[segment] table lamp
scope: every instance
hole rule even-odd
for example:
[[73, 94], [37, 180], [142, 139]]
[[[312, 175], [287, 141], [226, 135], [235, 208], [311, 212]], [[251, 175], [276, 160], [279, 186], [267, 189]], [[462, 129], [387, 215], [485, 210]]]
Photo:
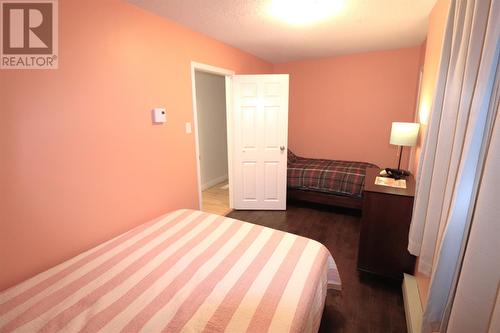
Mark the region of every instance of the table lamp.
[[396, 145], [400, 145], [398, 168], [395, 170], [391, 169], [392, 173], [396, 176], [408, 175], [409, 174], [406, 170], [401, 170], [401, 162], [402, 152], [403, 146], [415, 146], [417, 142], [418, 134], [420, 125], [419, 123], [399, 122], [393, 122], [391, 127], [390, 144]]

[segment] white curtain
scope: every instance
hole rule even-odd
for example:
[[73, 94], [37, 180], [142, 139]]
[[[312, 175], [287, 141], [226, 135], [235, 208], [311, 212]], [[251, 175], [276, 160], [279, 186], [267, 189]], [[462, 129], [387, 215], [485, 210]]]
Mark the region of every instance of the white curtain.
[[498, 6], [500, 0], [452, 0], [444, 38], [437, 83], [426, 140], [423, 149], [420, 172], [409, 239], [409, 252], [419, 257], [419, 271], [428, 276], [432, 276], [429, 297], [424, 316], [424, 332], [439, 331], [444, 318], [448, 316], [450, 307], [450, 299], [453, 295], [467, 237], [478, 186], [478, 176], [481, 172], [485, 154], [485, 139], [490, 137], [492, 118], [497, 109], [490, 104], [496, 97], [495, 75], [498, 66], [499, 34], [498, 24], [500, 10]]
[[451, 63], [451, 46], [454, 29], [454, 17], [455, 1], [451, 2], [442, 49], [442, 56], [439, 68], [436, 88], [426, 137], [421, 155], [420, 168], [411, 226], [410, 228], [408, 249], [410, 253], [419, 257], [419, 270], [430, 277], [439, 226], [441, 221], [440, 217], [442, 212], [447, 175], [451, 152], [451, 144], [450, 139], [455, 128], [456, 116], [454, 122], [452, 111], [457, 112], [450, 107], [448, 114], [443, 112], [443, 107], [445, 103], [445, 92], [448, 98], [448, 103], [455, 101], [449, 97], [452, 93], [456, 95], [456, 91], [460, 88], [462, 80], [458, 78], [453, 79], [454, 86], [447, 85], [448, 76], [452, 76], [454, 72], [448, 73], [450, 68], [456, 68], [458, 61], [456, 54], [453, 58], [453, 63]]
[[465, 251], [462, 267], [460, 272], [455, 296], [450, 298], [448, 306], [451, 311], [447, 331], [455, 333], [481, 332], [500, 333], [500, 203], [500, 113], [497, 111], [492, 138], [486, 153], [486, 159], [485, 163], [471, 225], [470, 233]]

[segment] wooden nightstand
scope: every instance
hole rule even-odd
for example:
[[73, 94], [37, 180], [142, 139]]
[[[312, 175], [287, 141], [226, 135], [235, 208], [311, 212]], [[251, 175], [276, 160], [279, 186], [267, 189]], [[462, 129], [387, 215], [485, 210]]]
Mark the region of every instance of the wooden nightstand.
[[369, 168], [366, 175], [364, 189], [360, 239], [358, 253], [358, 270], [400, 280], [403, 278], [403, 272], [413, 274], [415, 259], [407, 250], [408, 242], [408, 235], [411, 219], [415, 187], [415, 178], [411, 175], [406, 178], [406, 189], [401, 189], [379, 185], [375, 185], [375, 177], [379, 175], [380, 168]]

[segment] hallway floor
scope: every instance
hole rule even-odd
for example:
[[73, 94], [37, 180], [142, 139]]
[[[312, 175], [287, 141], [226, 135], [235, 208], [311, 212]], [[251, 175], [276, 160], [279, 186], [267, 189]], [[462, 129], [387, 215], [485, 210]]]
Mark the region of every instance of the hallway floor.
[[231, 211], [229, 207], [229, 188], [227, 180], [203, 191], [202, 194], [202, 211], [210, 213], [214, 213], [220, 215], [226, 215]]

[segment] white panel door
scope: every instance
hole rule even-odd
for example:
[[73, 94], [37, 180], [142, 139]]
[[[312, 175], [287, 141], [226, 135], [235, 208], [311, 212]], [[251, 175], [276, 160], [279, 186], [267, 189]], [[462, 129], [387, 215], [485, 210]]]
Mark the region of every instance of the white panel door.
[[286, 210], [287, 142], [288, 118], [288, 95], [289, 75], [239, 75], [233, 76], [232, 84], [233, 90], [233, 153], [233, 208], [240, 209]]

